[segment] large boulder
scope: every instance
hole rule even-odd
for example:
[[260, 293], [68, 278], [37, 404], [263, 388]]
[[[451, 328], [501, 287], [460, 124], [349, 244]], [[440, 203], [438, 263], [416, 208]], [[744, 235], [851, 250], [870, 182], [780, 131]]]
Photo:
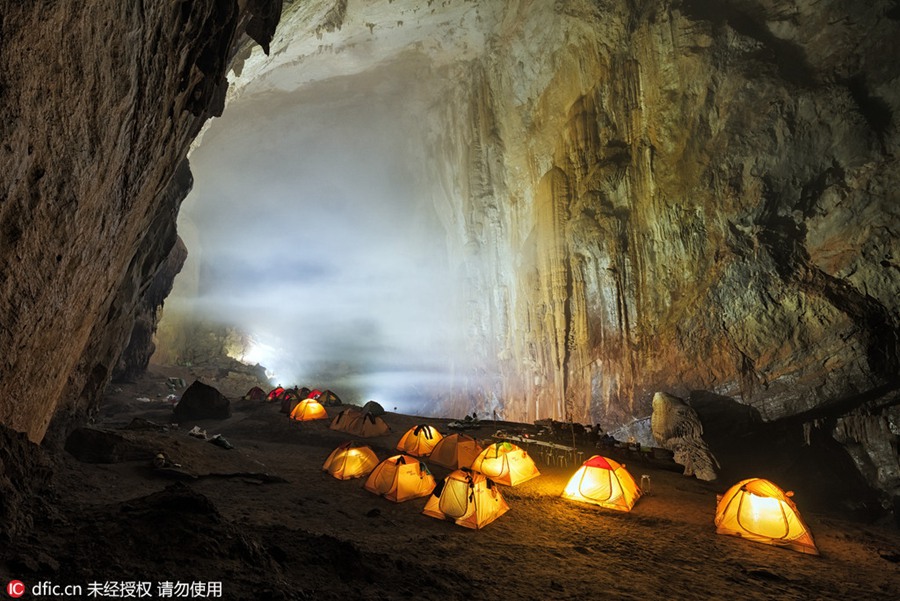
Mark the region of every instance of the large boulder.
[[230, 401], [215, 388], [199, 381], [195, 380], [182, 395], [181, 399], [174, 409], [173, 418], [177, 423], [187, 420], [208, 419], [225, 419], [231, 416]]
[[131, 461], [151, 460], [155, 452], [117, 433], [93, 428], [83, 427], [74, 430], [66, 439], [65, 450], [80, 461], [87, 463], [117, 463]]
[[652, 403], [651, 429], [654, 438], [658, 444], [674, 453], [674, 461], [684, 467], [684, 475], [696, 477], [701, 480], [710, 481], [718, 477], [717, 471], [719, 464], [702, 438], [703, 428], [696, 411], [680, 398], [658, 391], [654, 395]]

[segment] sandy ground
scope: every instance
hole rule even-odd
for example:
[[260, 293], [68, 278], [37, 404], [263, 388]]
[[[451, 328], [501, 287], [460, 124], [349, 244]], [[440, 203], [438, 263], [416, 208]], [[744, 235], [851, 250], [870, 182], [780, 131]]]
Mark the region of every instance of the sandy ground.
[[[324, 459], [349, 436], [329, 430], [327, 421], [294, 424], [272, 403], [232, 400], [233, 416], [226, 420], [179, 424], [165, 432], [120, 430], [121, 434], [148, 453], [162, 450], [196, 477], [180, 482], [176, 474], [155, 471], [146, 459], [109, 464], [86, 464], [63, 452], [56, 459], [55, 496], [46, 515], [36, 519], [34, 534], [22, 538], [0, 563], [0, 577], [88, 586], [89, 582], [153, 581], [212, 582], [222, 582], [222, 599], [724, 599], [897, 599], [900, 593], [900, 534], [894, 529], [861, 524], [837, 516], [803, 512], [803, 499], [796, 500], [822, 554], [817, 557], [715, 534], [713, 522], [716, 496], [732, 483], [703, 483], [652, 465], [627, 463], [634, 476], [651, 475], [652, 494], [641, 499], [629, 514], [560, 499], [559, 495], [576, 466], [551, 467], [538, 463], [543, 475], [519, 486], [501, 488], [511, 511], [482, 530], [474, 531], [422, 515], [425, 498], [394, 504], [363, 490], [361, 480], [338, 481], [320, 470]], [[136, 416], [167, 424], [172, 408], [164, 403], [164, 375], [188, 375], [174, 370], [156, 370], [139, 382], [112, 390], [96, 426], [118, 431]], [[447, 421], [387, 413], [393, 433], [367, 441], [381, 459], [394, 454], [393, 447], [409, 426], [426, 421], [445, 433]], [[186, 435], [194, 425], [225, 437], [236, 447], [230, 451]], [[474, 435], [487, 439], [497, 427], [485, 423]], [[276, 483], [252, 474], [265, 474], [286, 480]], [[450, 471], [431, 466], [436, 478]], [[241, 393], [223, 390], [233, 400]]]

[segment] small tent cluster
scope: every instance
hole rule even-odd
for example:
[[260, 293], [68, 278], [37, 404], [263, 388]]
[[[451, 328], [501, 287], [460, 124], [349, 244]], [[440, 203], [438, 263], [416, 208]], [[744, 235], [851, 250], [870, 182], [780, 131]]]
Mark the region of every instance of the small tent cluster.
[[[396, 447], [401, 453], [379, 462], [371, 448], [347, 442], [332, 451], [322, 468], [338, 479], [365, 478], [364, 489], [397, 503], [421, 497], [429, 497], [423, 511], [426, 515], [475, 529], [488, 525], [510, 509], [497, 485], [515, 486], [538, 476], [540, 472], [526, 451], [507, 441], [496, 442], [483, 449], [474, 438], [461, 433], [444, 437], [431, 425], [416, 425], [403, 434]], [[751, 478], [737, 483], [719, 498], [715, 518], [716, 532], [812, 554], [819, 554], [812, 536], [788, 494], [766, 479]], [[625, 512], [630, 512], [643, 493], [625, 465], [607, 457], [595, 454], [582, 464], [568, 481], [561, 495], [565, 499]], [[367, 404], [366, 410], [348, 408], [338, 414], [331, 423], [331, 429], [362, 436], [382, 434], [390, 430], [377, 413], [384, 413], [380, 406]], [[452, 471], [442, 482], [437, 483], [421, 456]], [[321, 404], [312, 399], [305, 399], [302, 403]]]

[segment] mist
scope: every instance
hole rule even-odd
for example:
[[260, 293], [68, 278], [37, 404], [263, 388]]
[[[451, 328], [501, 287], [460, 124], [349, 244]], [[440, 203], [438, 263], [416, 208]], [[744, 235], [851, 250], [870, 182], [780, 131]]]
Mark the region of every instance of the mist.
[[[447, 252], [447, 235], [431, 205], [426, 174], [426, 153], [419, 121], [423, 108], [416, 83], [401, 72], [377, 70], [362, 77], [340, 78], [312, 84], [297, 91], [244, 95], [212, 122], [190, 159], [195, 185], [182, 207], [178, 225], [191, 254], [181, 276], [164, 310], [233, 326], [253, 339], [242, 361], [261, 364], [274, 373], [272, 383], [331, 388], [349, 402], [376, 399], [388, 409], [427, 414], [435, 398], [450, 394], [456, 373], [466, 369], [457, 292], [463, 284]], [[195, 278], [193, 286], [180, 280]]]

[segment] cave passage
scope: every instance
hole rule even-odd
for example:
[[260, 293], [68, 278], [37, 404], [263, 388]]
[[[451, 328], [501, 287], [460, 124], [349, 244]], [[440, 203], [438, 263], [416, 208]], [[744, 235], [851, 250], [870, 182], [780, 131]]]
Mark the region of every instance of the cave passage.
[[196, 184], [180, 210], [179, 231], [189, 249], [189, 258], [164, 309], [163, 332], [175, 323], [204, 322], [230, 327], [248, 338], [233, 354], [245, 362], [261, 364], [274, 373], [273, 383], [330, 387], [350, 401], [374, 399], [403, 411], [428, 412], [427, 400], [448, 392], [453, 374], [464, 362], [458, 349], [464, 332], [454, 298], [461, 285], [446, 249], [447, 234], [430, 204], [428, 180], [422, 173], [427, 159], [419, 127], [416, 85], [407, 70], [393, 66], [354, 76], [332, 78], [294, 91], [244, 95], [229, 105], [223, 116], [213, 122], [190, 158]]

